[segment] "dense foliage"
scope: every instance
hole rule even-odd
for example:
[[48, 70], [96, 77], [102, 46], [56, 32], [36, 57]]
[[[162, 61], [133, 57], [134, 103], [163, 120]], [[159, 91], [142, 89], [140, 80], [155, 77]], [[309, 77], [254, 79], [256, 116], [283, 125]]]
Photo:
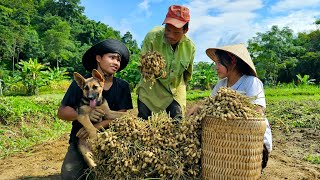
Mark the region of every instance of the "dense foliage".
[[[13, 85], [11, 82], [18, 82], [22, 79], [16, 75], [16, 71], [21, 71], [20, 66], [29, 62], [29, 59], [37, 59], [38, 65], [46, 65], [40, 71], [56, 71], [69, 72], [69, 76], [74, 71], [84, 74], [86, 73], [82, 66], [81, 59], [84, 52], [92, 45], [104, 39], [109, 38], [117, 39], [125, 43], [128, 47], [132, 55], [128, 70], [124, 70], [119, 76], [122, 77], [135, 84], [139, 78], [136, 66], [140, 52], [136, 41], [132, 39], [132, 35], [128, 32], [121, 37], [120, 32], [105, 24], [88, 19], [84, 14], [84, 7], [80, 6], [80, 0], [5, 0], [0, 2], [0, 67], [0, 79], [4, 79], [4, 87], [8, 89]], [[36, 88], [25, 87], [29, 91], [25, 94], [36, 94]], [[25, 76], [32, 76], [32, 73], [25, 72]]]
[[[88, 19], [84, 14], [84, 8], [80, 4], [80, 0], [1, 0], [0, 6], [0, 78], [3, 82], [4, 94], [9, 93], [5, 90], [16, 89], [30, 95], [37, 94], [37, 89], [50, 80], [54, 80], [65, 79], [62, 77], [55, 79], [43, 79], [59, 74], [65, 75], [70, 79], [73, 72], [76, 71], [82, 74], [86, 73], [82, 66], [81, 59], [84, 52], [95, 43], [107, 38], [112, 38], [117, 39], [125, 43], [131, 52], [130, 62], [126, 69], [116, 75], [128, 81], [133, 90], [140, 79], [140, 74], [138, 70], [138, 66], [140, 57], [140, 49], [137, 42], [133, 39], [132, 35], [129, 31], [123, 35], [118, 31], [106, 24]], [[291, 82], [300, 83], [302, 79], [304, 83], [319, 83], [320, 69], [320, 29], [309, 32], [303, 32], [295, 36], [292, 30], [287, 27], [281, 29], [274, 25], [270, 30], [264, 33], [257, 33], [257, 36], [248, 41], [248, 47], [257, 69], [259, 78], [267, 85], [274, 85], [285, 82], [286, 83]], [[215, 64], [201, 62], [201, 59], [195, 59], [194, 71], [193, 78], [189, 83], [188, 89], [211, 89], [218, 79], [215, 72], [212, 68]], [[35, 61], [41, 68], [36, 70], [37, 78], [32, 77], [34, 74], [30, 68]], [[320, 20], [316, 20], [315, 24], [320, 24]]]
[[298, 74], [301, 77], [308, 77], [304, 75], [309, 75], [308, 78], [315, 79], [315, 82], [319, 83], [320, 79], [320, 74], [319, 70], [320, 66], [320, 47], [319, 43], [320, 37], [320, 29], [308, 33], [306, 32], [300, 33], [295, 37], [292, 30], [287, 27], [281, 29], [277, 26], [273, 26], [270, 31], [263, 33], [257, 33], [257, 36], [250, 40], [249, 41], [249, 50], [253, 58], [259, 77], [263, 80], [265, 84], [275, 85], [279, 83], [286, 83], [294, 81], [299, 82]]
[[214, 85], [218, 82], [218, 79], [216, 71], [214, 69], [214, 63], [200, 62], [195, 64], [194, 65], [192, 77], [193, 78], [189, 81], [188, 88], [190, 89], [194, 89], [205, 90], [212, 89]]

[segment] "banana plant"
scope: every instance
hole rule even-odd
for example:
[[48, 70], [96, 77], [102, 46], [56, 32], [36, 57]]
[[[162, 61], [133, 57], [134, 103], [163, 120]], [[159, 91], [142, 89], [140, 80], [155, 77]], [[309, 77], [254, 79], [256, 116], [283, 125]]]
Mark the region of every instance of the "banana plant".
[[303, 75], [303, 76], [299, 74], [295, 76], [298, 78], [298, 85], [308, 85], [315, 84], [314, 81], [315, 83], [315, 79], [310, 79], [310, 76], [308, 75]]
[[26, 89], [26, 94], [29, 95], [37, 95], [39, 87], [46, 85], [46, 78], [44, 78], [44, 74], [43, 74], [42, 70], [44, 70], [46, 66], [45, 64], [38, 63], [38, 61], [39, 60], [30, 58], [29, 61], [21, 61], [16, 65], [19, 70], [19, 74], [21, 78], [20, 80], [25, 87]]

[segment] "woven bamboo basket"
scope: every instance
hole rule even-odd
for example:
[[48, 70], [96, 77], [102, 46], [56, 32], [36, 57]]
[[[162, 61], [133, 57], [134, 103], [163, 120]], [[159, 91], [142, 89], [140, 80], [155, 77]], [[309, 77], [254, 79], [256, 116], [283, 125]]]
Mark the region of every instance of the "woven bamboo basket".
[[212, 116], [206, 116], [202, 122], [202, 151], [203, 151], [201, 160], [202, 168], [202, 173], [203, 179], [240, 179], [238, 180], [247, 179], [259, 179], [261, 174], [261, 169], [264, 135], [266, 128], [266, 124], [264, 118], [238, 119], [226, 120], [217, 119]]

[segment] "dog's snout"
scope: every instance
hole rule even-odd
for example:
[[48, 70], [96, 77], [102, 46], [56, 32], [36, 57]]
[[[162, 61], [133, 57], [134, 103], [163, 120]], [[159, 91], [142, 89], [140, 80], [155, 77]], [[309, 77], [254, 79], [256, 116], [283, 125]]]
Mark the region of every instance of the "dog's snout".
[[89, 93], [88, 95], [88, 99], [91, 100], [97, 99], [96, 98], [96, 94], [94, 93]]

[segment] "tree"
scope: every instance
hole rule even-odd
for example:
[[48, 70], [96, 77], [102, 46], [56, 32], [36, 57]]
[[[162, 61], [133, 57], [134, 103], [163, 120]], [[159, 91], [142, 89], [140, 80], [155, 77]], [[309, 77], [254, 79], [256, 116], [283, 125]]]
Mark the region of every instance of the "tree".
[[30, 22], [36, 11], [32, 0], [20, 0], [22, 1], [14, 0], [10, 1], [2, 1], [0, 4], [0, 39], [2, 43], [0, 48], [3, 52], [2, 56], [6, 60], [11, 59], [12, 63], [11, 67], [14, 72], [15, 65], [20, 59], [20, 53], [24, 51], [24, 46], [26, 42], [27, 38], [27, 34], [24, 32], [27, 32], [30, 26]]
[[44, 52], [43, 45], [42, 45], [38, 34], [36, 30], [32, 29], [27, 29], [24, 34], [25, 39], [25, 43], [23, 49], [23, 50], [20, 55], [20, 58], [23, 59], [28, 59], [36, 57], [39, 58], [43, 58], [44, 56]]
[[62, 61], [61, 63], [61, 67], [66, 67], [68, 72], [71, 77], [75, 71], [81, 74], [85, 74], [87, 73], [85, 69], [82, 64], [82, 57], [83, 55], [92, 45], [85, 44], [81, 45], [81, 42], [76, 42], [75, 45], [76, 47], [74, 52], [73, 53], [73, 57], [70, 58], [69, 61]]
[[47, 14], [52, 14], [52, 15], [61, 17], [61, 18], [69, 23], [71, 23], [77, 21], [78, 18], [81, 17], [84, 12], [84, 7], [80, 6], [80, 0], [47, 0], [40, 9], [40, 14], [44, 15]]
[[314, 82], [319, 82], [320, 80], [320, 70], [319, 72], [320, 66], [320, 53], [319, 51], [317, 52], [308, 52], [301, 56], [297, 65], [294, 71], [296, 73], [294, 74], [309, 75], [311, 79], [315, 79], [316, 81]]
[[92, 45], [97, 43], [105, 39], [110, 38], [116, 39], [120, 40], [121, 38], [120, 32], [115, 30], [107, 25], [104, 24], [100, 22], [96, 22], [91, 20], [85, 20], [82, 26], [77, 26], [79, 34], [76, 37], [77, 39], [83, 43], [92, 44]]
[[60, 61], [64, 60], [68, 60], [72, 55], [72, 54], [71, 50], [74, 49], [74, 45], [72, 41], [70, 39], [70, 31], [71, 29], [68, 23], [62, 20], [58, 17], [52, 19], [56, 21], [52, 28], [47, 30], [44, 34], [44, 36], [42, 40], [43, 45], [46, 50], [46, 54], [47, 58], [46, 61], [52, 63], [53, 65], [53, 59], [56, 63], [56, 66], [58, 69]]
[[44, 85], [45, 85], [46, 80], [45, 78], [41, 78], [43, 77], [43, 73], [42, 71], [45, 67], [45, 65], [38, 63], [38, 60], [36, 59], [29, 59], [29, 61], [20, 61], [17, 65], [18, 69], [20, 70], [19, 73], [20, 81], [22, 81], [22, 83], [26, 88], [26, 94], [29, 95], [37, 95], [38, 93], [38, 88]]
[[300, 46], [295, 45], [294, 38], [292, 30], [287, 27], [280, 29], [276, 26], [272, 26], [271, 30], [264, 33], [257, 33], [257, 36], [250, 40], [248, 49], [252, 56], [259, 76], [265, 83], [270, 84], [276, 84], [280, 81], [287, 81], [291, 79], [284, 80], [279, 78], [280, 73], [285, 77], [289, 77], [294, 78], [290, 72], [292, 72], [296, 65], [298, 61], [297, 57], [302, 53], [304, 49]]
[[[305, 53], [304, 53], [300, 56], [299, 61], [294, 71], [296, 75], [299, 74], [305, 75], [309, 75], [311, 79], [316, 79], [316, 82], [320, 82], [320, 70], [319, 72], [320, 66], [320, 29], [318, 29], [314, 31], [308, 32], [298, 33], [297, 44], [305, 48]], [[320, 19], [315, 22], [315, 24], [320, 24]]]
[[126, 80], [129, 82], [131, 89], [134, 89], [138, 83], [140, 79], [140, 73], [138, 69], [138, 66], [140, 62], [140, 52], [141, 52], [135, 40], [134, 41], [132, 35], [130, 32], [126, 32], [122, 38], [121, 39], [122, 42], [125, 43], [130, 52], [130, 61], [126, 68], [124, 69], [120, 72], [116, 74], [116, 76]]

